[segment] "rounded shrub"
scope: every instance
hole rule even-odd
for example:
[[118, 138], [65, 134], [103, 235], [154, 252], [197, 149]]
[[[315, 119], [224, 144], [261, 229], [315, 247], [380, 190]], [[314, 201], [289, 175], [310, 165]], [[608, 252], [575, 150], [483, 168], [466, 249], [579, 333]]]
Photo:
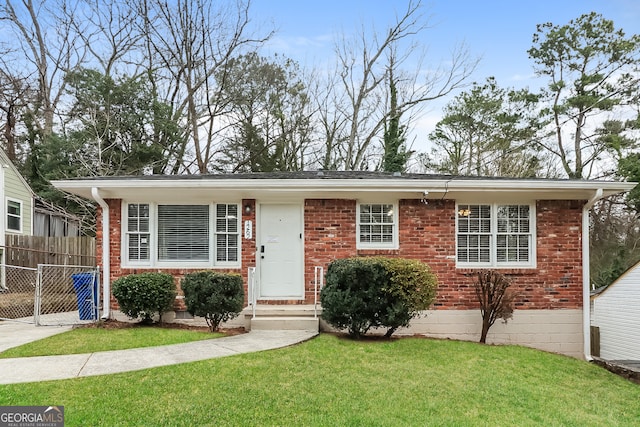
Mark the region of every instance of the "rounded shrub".
[[388, 329], [386, 335], [390, 336], [400, 327], [407, 327], [412, 319], [419, 316], [421, 311], [428, 309], [435, 299], [437, 287], [437, 277], [428, 265], [418, 260], [399, 258], [379, 258], [389, 274], [389, 282], [384, 286], [384, 290], [392, 304], [387, 309], [384, 324]]
[[428, 266], [420, 261], [397, 258], [369, 257], [356, 257], [332, 261], [327, 270], [325, 287], [321, 290], [322, 318], [337, 329], [346, 329], [350, 335], [357, 338], [365, 334], [372, 328], [387, 327], [386, 336], [390, 336], [400, 327], [408, 326], [411, 319], [418, 316], [421, 311], [427, 309], [435, 299], [437, 279]]
[[173, 277], [169, 274], [157, 272], [148, 272], [146, 273], [134, 274], [122, 277], [113, 282], [112, 287], [112, 292], [117, 301], [121, 311], [132, 319], [141, 317], [143, 322], [151, 324], [153, 315], [158, 313], [161, 322], [163, 313], [172, 309], [177, 292]]
[[216, 331], [221, 323], [235, 318], [242, 311], [244, 304], [244, 293], [242, 277], [238, 274], [220, 273], [209, 271], [203, 271], [186, 274], [180, 284], [185, 296], [185, 302], [188, 312], [195, 316], [204, 317], [211, 330]]
[[381, 326], [381, 313], [386, 310], [388, 303], [382, 288], [384, 284], [388, 282], [388, 273], [382, 264], [374, 258], [347, 258], [333, 261], [329, 264], [326, 275], [326, 284], [321, 292], [322, 316], [328, 323], [339, 329], [346, 329], [350, 335], [357, 338], [367, 333], [369, 329]]

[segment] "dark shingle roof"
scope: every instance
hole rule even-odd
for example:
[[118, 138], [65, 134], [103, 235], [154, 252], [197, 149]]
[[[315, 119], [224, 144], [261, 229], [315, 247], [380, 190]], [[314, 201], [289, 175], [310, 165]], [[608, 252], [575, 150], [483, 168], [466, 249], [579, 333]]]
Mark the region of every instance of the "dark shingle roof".
[[[457, 180], [514, 180], [519, 178], [507, 177], [487, 177], [408, 173], [398, 173], [370, 171], [333, 171], [322, 170], [318, 171], [288, 171], [241, 173], [201, 174], [173, 175], [144, 175], [91, 177], [75, 178], [81, 180], [91, 179], [96, 180], [120, 180], [124, 179], [131, 180], [223, 180], [227, 179], [240, 180], [261, 180], [265, 179], [272, 180], [276, 179], [287, 180], [317, 180], [321, 179], [344, 180]], [[527, 180], [550, 181], [558, 181], [558, 179], [526, 178]]]

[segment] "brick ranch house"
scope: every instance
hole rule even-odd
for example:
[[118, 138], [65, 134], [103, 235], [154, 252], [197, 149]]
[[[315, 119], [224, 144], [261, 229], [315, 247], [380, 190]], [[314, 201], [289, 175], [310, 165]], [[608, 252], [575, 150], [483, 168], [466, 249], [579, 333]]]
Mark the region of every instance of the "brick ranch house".
[[[55, 181], [56, 188], [98, 201], [98, 255], [102, 262], [105, 317], [118, 306], [110, 296], [110, 283], [121, 276], [146, 271], [165, 271], [179, 278], [190, 271], [208, 269], [242, 274], [249, 303], [255, 301], [254, 307], [269, 304], [313, 306], [318, 272], [333, 260], [342, 257], [377, 255], [418, 259], [430, 265], [440, 280], [433, 308], [400, 333], [419, 333], [436, 337], [470, 340], [479, 339], [481, 318], [469, 273], [477, 269], [495, 269], [509, 276], [518, 295], [514, 317], [507, 325], [497, 322], [489, 333], [488, 342], [518, 344], [589, 359], [589, 309], [589, 266], [588, 218], [590, 208], [600, 198], [632, 189], [636, 184], [609, 181], [482, 178], [433, 175], [319, 171], [216, 175], [104, 177]], [[177, 314], [185, 308], [180, 297], [176, 302]]]

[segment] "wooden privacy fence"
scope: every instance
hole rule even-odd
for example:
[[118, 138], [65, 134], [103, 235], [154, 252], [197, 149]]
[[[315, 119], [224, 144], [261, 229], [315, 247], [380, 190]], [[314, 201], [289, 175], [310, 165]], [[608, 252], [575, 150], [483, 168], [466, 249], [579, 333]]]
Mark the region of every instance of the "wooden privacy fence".
[[94, 237], [48, 237], [5, 234], [5, 244], [3, 248], [5, 256], [4, 261], [7, 265], [35, 268], [40, 264], [94, 266], [96, 265], [96, 245]]

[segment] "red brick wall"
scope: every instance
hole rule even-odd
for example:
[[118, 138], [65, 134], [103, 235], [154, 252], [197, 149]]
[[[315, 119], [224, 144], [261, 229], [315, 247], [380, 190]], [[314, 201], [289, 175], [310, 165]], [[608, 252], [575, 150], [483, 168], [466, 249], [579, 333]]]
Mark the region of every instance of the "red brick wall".
[[[356, 250], [356, 200], [305, 200], [305, 279], [308, 301], [313, 298], [314, 266], [322, 266], [326, 269], [331, 260], [344, 257], [380, 255], [419, 259], [429, 265], [439, 278], [438, 293], [433, 309], [472, 309], [478, 307], [470, 274], [474, 270], [455, 268], [455, 200], [430, 200], [426, 205], [418, 200], [401, 200], [399, 204], [399, 250]], [[499, 269], [512, 279], [512, 289], [518, 293], [515, 304], [518, 309], [582, 308], [581, 216], [583, 201], [538, 201], [536, 209], [537, 237], [537, 267], [532, 269]]]
[[305, 298], [311, 304], [314, 299], [314, 270], [316, 266], [323, 266], [326, 273], [327, 265], [334, 259], [349, 257], [356, 255], [356, 205], [354, 200], [335, 199], [325, 200], [308, 199], [304, 201], [305, 271]]
[[[168, 273], [174, 276], [179, 295], [183, 295], [180, 286], [180, 281], [184, 275], [195, 270], [177, 268], [173, 269], [125, 268], [121, 267], [121, 227], [122, 223], [121, 212], [121, 199], [110, 199], [106, 201], [109, 206], [110, 218], [110, 278], [112, 282], [118, 278], [126, 275], [152, 271], [160, 271]], [[247, 284], [248, 268], [255, 266], [255, 201], [251, 200], [244, 200], [240, 207], [242, 211], [241, 228], [246, 220], [252, 220], [252, 240], [244, 239], [244, 229], [240, 229], [241, 239], [241, 253], [242, 267], [238, 269], [218, 269], [214, 271], [238, 273], [242, 275], [245, 289], [245, 301], [248, 294]], [[102, 229], [99, 225], [96, 236], [97, 254], [99, 264], [102, 265]], [[175, 305], [175, 310], [186, 310], [183, 299], [177, 298]], [[102, 218], [102, 209], [98, 208], [97, 224], [101, 224]], [[111, 296], [111, 308], [118, 309], [117, 301]], [[250, 207], [250, 212], [245, 212], [245, 207]]]
[[[401, 200], [399, 204], [399, 250], [356, 250], [356, 201], [340, 199], [308, 199], [304, 201], [305, 269], [305, 301], [294, 302], [314, 303], [314, 266], [322, 266], [325, 270], [332, 260], [352, 256], [384, 255], [418, 259], [430, 265], [439, 278], [438, 295], [433, 307], [437, 309], [476, 309], [477, 305], [469, 269], [455, 268], [455, 200], [430, 200], [426, 205], [419, 200]], [[532, 269], [502, 269], [512, 280], [512, 289], [517, 292], [516, 307], [520, 309], [582, 308], [581, 212], [584, 201], [538, 201], [536, 206], [537, 246], [537, 267]], [[121, 204], [119, 200], [108, 200], [110, 208], [111, 279], [150, 269], [122, 269], [120, 256]], [[251, 220], [253, 225], [252, 239], [247, 241], [242, 233], [242, 265], [240, 269], [220, 270], [240, 273], [243, 277], [247, 296], [247, 268], [255, 265], [255, 200], [245, 200], [242, 205], [243, 215], [242, 221]], [[176, 276], [177, 280], [193, 269], [171, 269], [166, 271]], [[98, 256], [101, 256], [101, 228], [97, 233]], [[183, 309], [182, 300], [177, 300], [177, 308]], [[243, 212], [246, 205], [252, 209], [249, 213]]]

